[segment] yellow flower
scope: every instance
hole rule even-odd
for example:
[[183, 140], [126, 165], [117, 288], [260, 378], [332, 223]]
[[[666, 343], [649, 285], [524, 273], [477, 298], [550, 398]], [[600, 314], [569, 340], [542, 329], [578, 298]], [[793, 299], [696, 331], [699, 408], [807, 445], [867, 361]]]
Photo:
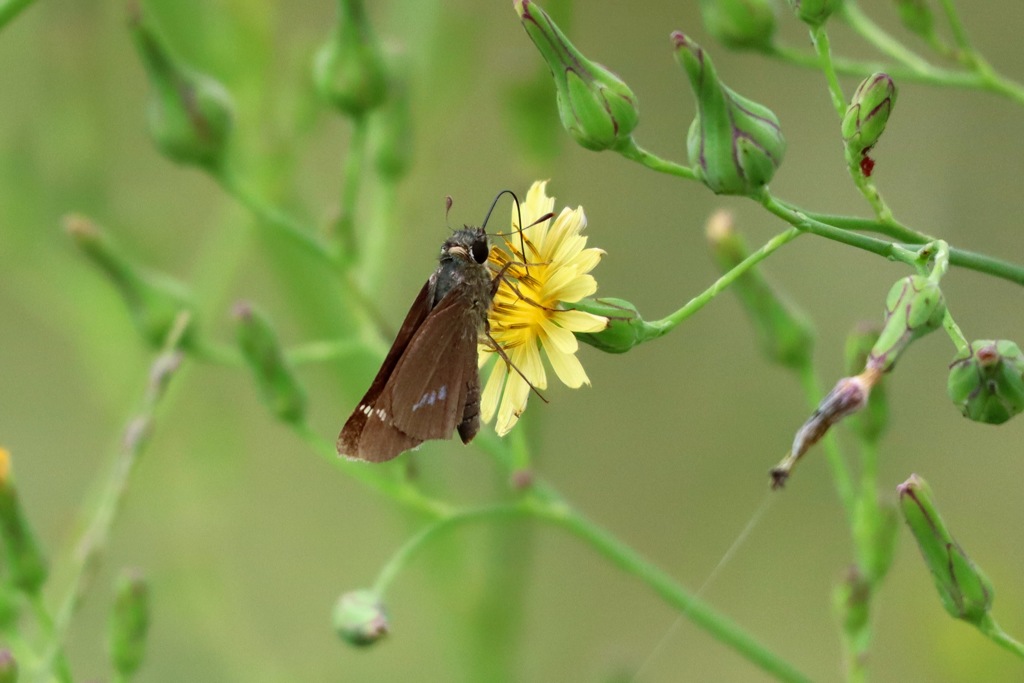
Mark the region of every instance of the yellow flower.
[[[586, 248], [587, 238], [580, 234], [587, 224], [582, 206], [573, 210], [565, 206], [555, 218], [531, 225], [537, 219], [553, 210], [555, 199], [546, 195], [546, 180], [533, 183], [521, 207], [522, 221], [527, 226], [520, 241], [519, 214], [512, 208], [512, 233], [504, 237], [504, 248], [496, 245], [490, 252], [489, 262], [497, 271], [511, 262], [495, 296], [489, 316], [490, 334], [516, 368], [500, 360], [493, 364], [481, 398], [481, 418], [486, 423], [497, 414], [495, 429], [502, 436], [513, 427], [526, 407], [531, 384], [539, 390], [547, 387], [547, 377], [540, 353], [541, 348], [559, 380], [571, 388], [577, 388], [590, 381], [575, 354], [579, 346], [573, 332], [599, 332], [607, 326], [607, 318], [580, 311], [565, 310], [561, 302], [573, 303], [595, 293], [598, 284], [590, 273], [605, 252], [597, 248]], [[481, 368], [497, 355], [495, 348], [481, 343], [479, 356]]]

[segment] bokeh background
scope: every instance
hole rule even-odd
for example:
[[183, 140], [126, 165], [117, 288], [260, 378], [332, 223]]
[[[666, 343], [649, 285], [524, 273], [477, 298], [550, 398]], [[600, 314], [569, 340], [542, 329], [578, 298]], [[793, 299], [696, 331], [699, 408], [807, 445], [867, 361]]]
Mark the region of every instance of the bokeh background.
[[[153, 581], [153, 626], [141, 681], [501, 680], [486, 662], [506, 660], [520, 681], [603, 681], [641, 669], [641, 681], [762, 680], [764, 674], [683, 620], [644, 586], [557, 529], [519, 523], [461, 530], [417, 559], [390, 591], [391, 638], [366, 652], [346, 647], [330, 630], [330, 610], [339, 593], [368, 585], [393, 550], [418, 528], [418, 521], [338, 473], [267, 414], [246, 371], [190, 362], [176, 382], [128, 494], [97, 583], [70, 632], [68, 656], [81, 679], [105, 679], [105, 622], [115, 570], [140, 566]], [[259, 302], [289, 342], [327, 338], [338, 329], [336, 291], [297, 254], [253, 231], [253, 218], [200, 171], [174, 165], [156, 152], [145, 134], [146, 79], [127, 34], [123, 3], [43, 0], [0, 32], [0, 444], [11, 450], [24, 502], [55, 566], [50, 589], [62, 589], [71, 550], [127, 418], [138, 405], [151, 357], [112, 288], [73, 248], [59, 223], [71, 210], [92, 216], [140, 260], [191, 284], [210, 333], [231, 341], [230, 305], [241, 297]], [[728, 206], [753, 244], [784, 228], [754, 205], [575, 146], [556, 124], [527, 138], [524, 123], [553, 112], [543, 65], [508, 2], [409, 0], [368, 4], [381, 41], [403, 52], [412, 91], [414, 163], [395, 204], [399, 224], [376, 295], [381, 312], [396, 326], [432, 266], [446, 230], [442, 198], [455, 197], [451, 223], [479, 223], [495, 192], [547, 177], [559, 203], [586, 207], [591, 243], [608, 251], [596, 273], [603, 294], [630, 299], [651, 319], [675, 309], [715, 279], [701, 227], [712, 209]], [[808, 411], [794, 378], [762, 361], [739, 305], [725, 294], [670, 335], [619, 357], [581, 350], [593, 387], [549, 390], [550, 405], [533, 402], [525, 420], [541, 473], [585, 512], [692, 589], [702, 584], [767, 495], [767, 475]], [[329, 0], [148, 0], [143, 4], [181, 56], [224, 82], [238, 103], [236, 162], [306, 222], [323, 226], [334, 216], [349, 125], [316, 102], [308, 74], [312, 53], [326, 37], [336, 9]], [[559, 17], [580, 49], [619, 72], [640, 98], [639, 143], [666, 157], [685, 162], [685, 132], [694, 110], [689, 88], [670, 51], [669, 31], [684, 29], [710, 50], [726, 83], [777, 112], [790, 144], [772, 190], [811, 210], [868, 215], [846, 174], [836, 122], [820, 74], [718, 46], [702, 29], [696, 2], [580, 2]], [[918, 342], [890, 378], [893, 427], [884, 444], [879, 475], [886, 497], [913, 471], [928, 479], [955, 534], [997, 585], [994, 615], [1011, 634], [1024, 635], [1023, 419], [997, 428], [965, 422], [945, 396], [946, 366], [954, 350], [941, 332]], [[1021, 179], [1024, 175], [1024, 108], [991, 94], [905, 84], [876, 158], [876, 181], [902, 221], [960, 245], [1022, 262]], [[852, 556], [848, 531], [820, 450], [811, 453], [707, 591], [705, 598], [818, 681], [841, 678], [841, 651], [830, 603], [832, 587]], [[1020, 681], [1022, 664], [943, 612], [912, 540], [902, 529], [897, 557], [878, 604], [871, 666], [876, 681]], [[765, 269], [817, 321], [817, 365], [826, 384], [842, 375], [842, 341], [854, 323], [879, 319], [885, 292], [906, 268], [830, 242], [805, 236], [772, 258]], [[1021, 287], [956, 269], [943, 281], [950, 307], [968, 337], [1024, 339]], [[427, 486], [457, 501], [490, 501], [505, 486], [484, 453], [440, 442], [423, 447], [416, 463]], [[1005, 74], [1024, 78], [1024, 5], [1005, 0], [960, 6], [978, 48]], [[370, 358], [359, 369], [339, 362], [304, 367], [316, 429], [331, 440], [376, 368]], [[875, 56], [850, 31], [835, 27], [833, 49], [848, 57]], [[883, 25], [900, 32], [890, 2], [862, 3]], [[807, 33], [780, 10], [782, 39], [804, 47]], [[497, 596], [487, 588], [496, 566], [504, 567], [517, 589]], [[506, 622], [504, 601], [522, 605], [515, 622]], [[368, 200], [358, 220], [371, 226]]]

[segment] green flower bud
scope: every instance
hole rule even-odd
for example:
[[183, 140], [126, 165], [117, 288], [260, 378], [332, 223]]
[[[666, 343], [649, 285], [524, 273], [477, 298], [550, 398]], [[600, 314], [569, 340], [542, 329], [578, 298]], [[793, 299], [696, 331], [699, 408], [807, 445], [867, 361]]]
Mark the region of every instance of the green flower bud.
[[556, 99], [562, 125], [582, 147], [596, 151], [624, 146], [631, 142], [631, 134], [638, 122], [638, 110], [637, 99], [625, 82], [601, 65], [587, 59], [565, 36], [558, 27], [541, 8], [529, 0], [514, 0], [514, 6], [527, 33], [536, 45], [551, 71], [556, 86]]
[[[889, 409], [884, 379], [880, 378], [873, 388], [864, 410], [850, 418], [849, 424], [864, 442], [877, 442], [887, 429], [889, 420]], [[866, 324], [857, 327], [848, 335], [845, 348], [847, 372], [851, 374], [858, 373], [866, 368], [870, 352], [880, 336], [880, 330], [875, 324]]]
[[381, 105], [388, 95], [388, 84], [383, 59], [366, 16], [363, 0], [339, 0], [337, 22], [332, 36], [317, 52], [313, 67], [314, 82], [321, 97], [347, 116], [358, 117]]
[[238, 322], [237, 341], [257, 380], [264, 401], [274, 414], [283, 421], [294, 424], [300, 423], [304, 420], [306, 409], [306, 394], [285, 357], [274, 329], [266, 317], [246, 303], [238, 303], [234, 308], [234, 316]]
[[335, 607], [333, 617], [334, 627], [340, 637], [351, 645], [366, 646], [374, 644], [388, 633], [389, 626], [383, 606], [375, 592], [368, 590], [357, 590], [342, 595]]
[[925, 0], [895, 0], [896, 7], [901, 22], [909, 31], [922, 37], [928, 38], [934, 34], [934, 17], [930, 8]]
[[142, 16], [136, 7], [130, 18], [129, 26], [136, 45], [147, 72], [153, 91], [148, 110], [148, 126], [150, 135], [161, 152], [176, 162], [197, 165], [210, 169], [216, 168], [223, 162], [233, 119], [233, 104], [227, 90], [215, 80], [190, 68], [175, 57], [157, 31]]
[[885, 129], [889, 117], [896, 100], [897, 91], [893, 81], [886, 73], [875, 73], [861, 82], [854, 94], [844, 116], [841, 127], [848, 163], [861, 168], [864, 175], [869, 177], [873, 162], [865, 166], [868, 153], [879, 140]]
[[985, 622], [994, 597], [994, 589], [989, 579], [970, 559], [948, 531], [936, 507], [932, 491], [925, 481], [913, 474], [909, 479], [898, 487], [900, 509], [917, 542], [925, 562], [931, 572], [943, 606], [951, 616], [980, 626]]
[[966, 417], [973, 421], [994, 424], [1002, 424], [1024, 409], [1024, 355], [1016, 344], [1008, 340], [976, 340], [954, 358], [950, 366], [947, 389], [950, 398]]
[[[733, 282], [732, 291], [736, 293], [754, 326], [763, 353], [770, 361], [792, 369], [805, 368], [811, 361], [815, 339], [814, 329], [809, 319], [786, 297], [771, 286], [757, 267], [748, 270]], [[732, 216], [728, 211], [717, 211], [709, 220], [706, 227], [706, 235], [713, 255], [720, 269], [725, 273], [740, 264], [750, 253], [742, 237], [733, 229]]]
[[788, 0], [796, 15], [799, 19], [812, 27], [818, 27], [825, 23], [830, 16], [841, 6], [843, 0]]
[[[139, 268], [89, 218], [70, 214], [64, 218], [65, 229], [85, 255], [97, 265], [110, 279], [125, 301], [136, 327], [149, 344], [157, 348], [161, 348], [181, 311], [194, 311], [195, 307], [188, 290], [180, 283], [163, 274]], [[192, 327], [187, 329], [182, 343], [187, 345]]]
[[109, 621], [109, 653], [113, 667], [119, 676], [127, 680], [137, 671], [144, 658], [146, 638], [149, 626], [149, 590], [147, 581], [138, 570], [129, 570], [122, 573], [116, 581], [114, 602]]
[[700, 8], [704, 24], [708, 33], [727, 46], [736, 49], [749, 49], [766, 51], [772, 46], [776, 26], [774, 5], [768, 0], [701, 0]]
[[579, 310], [607, 318], [608, 326], [603, 331], [592, 333], [576, 333], [577, 339], [608, 353], [625, 353], [638, 344], [654, 339], [663, 333], [660, 329], [643, 320], [637, 309], [632, 303], [618, 298], [603, 297], [595, 299], [588, 298], [577, 302], [563, 304], [568, 308]]
[[9, 649], [0, 649], [0, 683], [16, 683], [18, 679], [19, 671], [17, 663], [13, 655]]
[[31, 529], [20, 502], [18, 493], [10, 474], [10, 454], [5, 448], [0, 448], [0, 536], [3, 542], [6, 562], [12, 584], [26, 594], [37, 595], [46, 579], [48, 574], [47, 562]]
[[686, 72], [697, 99], [697, 114], [689, 129], [688, 148], [690, 163], [706, 185], [717, 194], [752, 195], [769, 182], [782, 161], [786, 146], [777, 117], [767, 108], [734, 92], [719, 80], [711, 60], [699, 45], [680, 32], [674, 32], [672, 36], [677, 60]]
[[884, 372], [891, 370], [899, 356], [911, 342], [939, 328], [942, 324], [946, 309], [943, 295], [937, 283], [919, 275], [912, 275], [897, 281], [887, 295], [882, 332], [870, 352], [867, 367]]

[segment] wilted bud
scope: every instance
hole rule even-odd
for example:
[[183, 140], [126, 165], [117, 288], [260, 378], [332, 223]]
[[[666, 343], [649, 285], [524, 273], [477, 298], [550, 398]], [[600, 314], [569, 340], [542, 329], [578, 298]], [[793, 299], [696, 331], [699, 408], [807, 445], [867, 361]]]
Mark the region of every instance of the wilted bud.
[[976, 340], [958, 354], [951, 363], [947, 387], [950, 398], [966, 417], [973, 421], [994, 424], [1002, 424], [1024, 409], [1024, 355], [1014, 342], [1007, 340]]
[[18, 679], [19, 669], [16, 661], [13, 655], [9, 649], [5, 648], [0, 649], [0, 683], [16, 683]]
[[896, 7], [902, 24], [911, 32], [926, 38], [934, 35], [934, 18], [931, 10], [925, 0], [895, 0]]
[[317, 52], [313, 67], [314, 82], [321, 97], [349, 116], [360, 116], [382, 104], [388, 94], [388, 83], [381, 54], [366, 16], [363, 0], [339, 0], [337, 22], [332, 36]]
[[[796, 369], [805, 368], [811, 361], [815, 339], [814, 329], [808, 318], [786, 297], [771, 286], [756, 266], [749, 269], [732, 282], [732, 290], [736, 293], [754, 326], [762, 351], [769, 360], [785, 367]], [[741, 235], [734, 231], [731, 214], [724, 210], [713, 213], [706, 226], [706, 235], [713, 255], [720, 269], [725, 272], [734, 268], [751, 255]]]
[[812, 415], [797, 432], [789, 453], [776, 467], [771, 470], [772, 488], [777, 489], [784, 485], [797, 461], [815, 444], [823, 437], [832, 426], [846, 417], [863, 409], [867, 403], [871, 389], [880, 377], [881, 373], [869, 369], [859, 375], [841, 379], [829, 393], [822, 400]]
[[10, 474], [10, 454], [5, 448], [0, 448], [0, 538], [2, 538], [5, 551], [5, 559], [11, 583], [24, 593], [31, 595], [38, 594], [48, 574], [47, 562], [30, 527], [19, 499], [18, 493]]
[[863, 174], [869, 177], [873, 162], [865, 166], [865, 159], [869, 160], [868, 153], [878, 141], [884, 131], [896, 99], [897, 90], [892, 79], [886, 73], [876, 73], [863, 80], [855, 92], [847, 109], [841, 125], [847, 160], [852, 165], [860, 167]]
[[142, 663], [145, 653], [145, 646], [149, 623], [149, 590], [147, 582], [141, 573], [136, 570], [130, 570], [122, 573], [116, 581], [114, 602], [109, 621], [109, 653], [115, 671], [126, 680], [134, 674]]
[[700, 8], [706, 31], [728, 47], [740, 49], [768, 50], [772, 45], [776, 26], [774, 6], [770, 0], [701, 0]]
[[[152, 346], [159, 347], [163, 345], [179, 314], [183, 311], [195, 311], [195, 306], [187, 289], [180, 283], [162, 274], [146, 270], [137, 266], [90, 220], [82, 216], [70, 215], [64, 218], [65, 229], [77, 245], [111, 280], [125, 301], [137, 329]], [[183, 341], [187, 342], [189, 334], [187, 329]]]
[[680, 32], [674, 32], [672, 36], [677, 60], [686, 72], [697, 99], [697, 114], [688, 131], [688, 149], [690, 164], [709, 188], [717, 194], [748, 195], [755, 193], [770, 181], [782, 161], [786, 148], [777, 117], [767, 108], [734, 92], [719, 80], [711, 60], [699, 45]]
[[[889, 409], [884, 378], [879, 378], [872, 390], [864, 410], [851, 417], [850, 426], [865, 442], [877, 442], [888, 427]], [[847, 373], [853, 374], [862, 371], [867, 367], [868, 357], [880, 334], [880, 328], [872, 323], [859, 326], [848, 335], [845, 348]]]
[[151, 137], [162, 152], [176, 162], [194, 164], [208, 168], [216, 168], [223, 160], [232, 126], [233, 105], [229, 94], [221, 84], [210, 77], [192, 70], [173, 55], [161, 36], [135, 7], [130, 17], [129, 26], [153, 89], [148, 111], [148, 126]]
[[635, 306], [631, 303], [622, 299], [607, 297], [589, 298], [573, 303], [565, 303], [566, 307], [582, 311], [607, 318], [608, 322], [606, 329], [593, 333], [575, 333], [578, 340], [609, 353], [624, 353], [639, 344], [661, 336], [662, 330], [644, 320]]
[[812, 27], [817, 27], [823, 24], [831, 15], [836, 10], [842, 5], [842, 0], [788, 0], [796, 15], [799, 19]]
[[898, 487], [901, 511], [916, 540], [926, 564], [931, 572], [943, 606], [951, 616], [979, 625], [986, 619], [994, 598], [994, 589], [989, 579], [970, 559], [949, 533], [936, 507], [932, 491], [925, 481], [916, 475], [912, 475], [909, 479]]
[[937, 283], [923, 276], [913, 275], [901, 279], [894, 284], [887, 295], [882, 332], [870, 352], [867, 367], [883, 372], [890, 371], [901, 353], [915, 340], [939, 328], [942, 324], [946, 310], [943, 294]]
[[275, 415], [285, 422], [299, 423], [305, 418], [306, 402], [305, 392], [284, 355], [276, 334], [268, 319], [250, 305], [243, 302], [234, 306], [234, 315], [238, 323], [237, 339], [246, 360], [253, 371], [265, 402]]
[[531, 0], [514, 0], [514, 6], [526, 31], [537, 47], [550, 69], [555, 83], [557, 104], [562, 124], [581, 146], [596, 151], [620, 147], [631, 142], [631, 134], [638, 121], [637, 99], [625, 82], [601, 65], [591, 61], [578, 51], [546, 13]]
[[335, 607], [333, 617], [334, 627], [340, 637], [351, 645], [366, 646], [374, 644], [388, 633], [389, 627], [385, 612], [377, 594], [369, 590], [357, 590], [342, 595]]

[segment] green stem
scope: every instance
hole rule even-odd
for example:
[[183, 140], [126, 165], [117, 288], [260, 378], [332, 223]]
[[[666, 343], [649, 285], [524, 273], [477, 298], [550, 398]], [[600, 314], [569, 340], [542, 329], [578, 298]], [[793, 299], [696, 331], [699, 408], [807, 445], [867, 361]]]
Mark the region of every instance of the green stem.
[[1020, 658], [1024, 659], [1024, 645], [1005, 632], [990, 616], [986, 616], [986, 619], [978, 626], [983, 634], [1001, 647], [1011, 652]]
[[830, 41], [825, 26], [821, 26], [811, 31], [811, 36], [819, 61], [820, 66], [825, 76], [833, 106], [841, 121], [845, 115], [846, 107], [846, 99], [838, 79], [831, 55]]
[[[847, 230], [853, 230], [873, 232], [907, 243], [925, 243], [936, 239], [931, 236], [913, 229], [895, 220], [887, 221], [849, 216], [826, 214], [808, 211], [803, 211], [804, 215], [823, 223]], [[801, 210], [787, 202], [778, 200], [783, 204], [796, 211]]]
[[933, 71], [934, 67], [923, 58], [916, 54], [886, 32], [865, 14], [854, 0], [845, 0], [842, 5], [842, 16], [852, 28], [879, 51], [900, 63], [920, 73], [927, 73]]
[[33, 4], [34, 0], [5, 0], [0, 2], [0, 29], [2, 29], [19, 14], [28, 7]]
[[673, 313], [658, 321], [653, 321], [649, 324], [657, 330], [654, 339], [669, 332], [708, 303], [756, 264], [762, 261], [781, 247], [800, 235], [801, 231], [796, 228], [791, 228], [775, 236], [733, 268], [724, 274], [702, 293], [693, 298], [682, 307]]
[[349, 357], [357, 353], [370, 351], [366, 344], [360, 341], [348, 339], [342, 340], [328, 340], [308, 342], [287, 349], [285, 354], [290, 363], [296, 365], [323, 363]]
[[962, 58], [968, 66], [977, 67], [977, 55], [967, 33], [966, 28], [960, 19], [954, 3], [949, 0], [939, 0], [949, 25], [955, 42], [961, 53]]
[[[55, 625], [54, 620], [43, 600], [41, 593], [37, 592], [28, 596], [28, 601], [34, 616], [41, 629], [43, 638], [52, 641], [55, 635]], [[63, 644], [59, 643], [53, 658], [53, 666], [57, 679], [63, 683], [72, 683], [73, 677], [63, 648]], [[50, 674], [49, 668], [43, 673]]]
[[631, 137], [626, 144], [616, 150], [626, 158], [637, 162], [655, 171], [692, 180], [696, 180], [698, 176], [693, 168], [665, 160], [639, 147]]
[[336, 222], [336, 239], [340, 246], [342, 256], [349, 264], [360, 249], [356, 242], [354, 226], [356, 210], [361, 182], [363, 177], [368, 125], [368, 118], [365, 114], [353, 117], [353, 125], [349, 148], [345, 158], [342, 177], [338, 218]]

